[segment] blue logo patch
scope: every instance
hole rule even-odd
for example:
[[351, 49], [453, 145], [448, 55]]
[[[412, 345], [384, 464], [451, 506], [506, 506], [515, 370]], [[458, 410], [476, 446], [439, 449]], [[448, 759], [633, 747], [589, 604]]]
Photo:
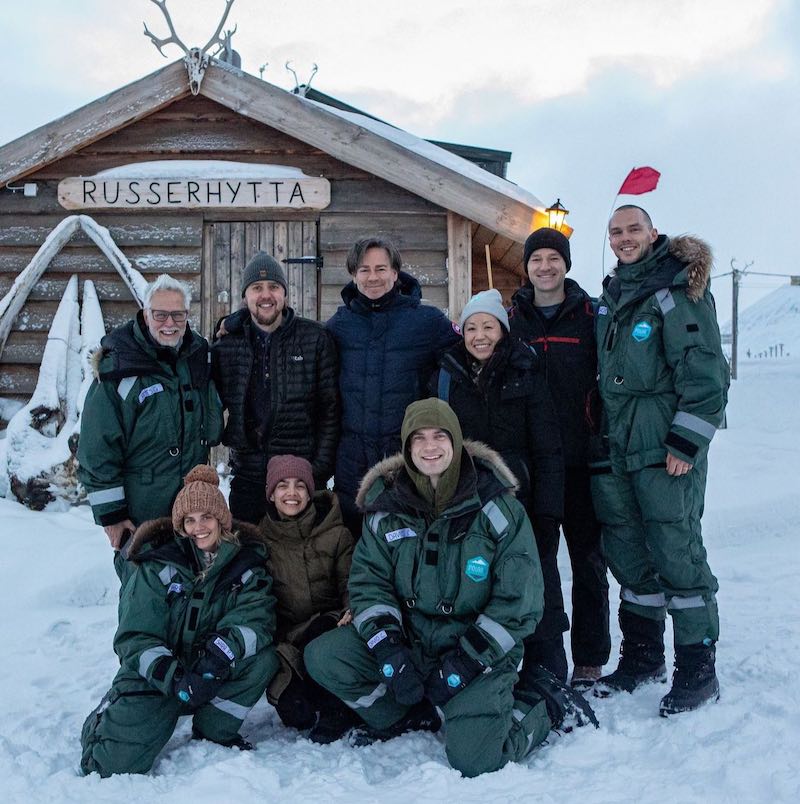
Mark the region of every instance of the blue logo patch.
[[608, 313], [608, 307], [603, 305], [598, 308], [598, 315], [607, 315]]
[[382, 672], [383, 676], [387, 678], [391, 678], [394, 674], [394, 668], [391, 664], [387, 663], [382, 666]]
[[447, 676], [447, 683], [449, 687], [454, 688], [458, 687], [461, 683], [461, 679], [460, 675], [454, 673]]
[[486, 581], [489, 570], [489, 563], [483, 556], [477, 556], [468, 560], [466, 564], [465, 574], [472, 580], [476, 582]]
[[653, 329], [652, 325], [646, 321], [641, 321], [632, 329], [632, 336], [635, 341], [640, 342], [647, 340], [651, 334]]

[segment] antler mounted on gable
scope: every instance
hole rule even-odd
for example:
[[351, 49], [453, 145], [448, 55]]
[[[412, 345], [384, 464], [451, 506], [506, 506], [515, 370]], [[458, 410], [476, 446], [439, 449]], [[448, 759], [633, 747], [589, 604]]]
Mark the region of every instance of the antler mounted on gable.
[[229, 41], [236, 28], [221, 37], [220, 35], [234, 0], [225, 0], [226, 4], [225, 10], [215, 32], [203, 48], [196, 47], [188, 48], [177, 35], [168, 11], [166, 7], [168, 0], [150, 0], [160, 8], [166, 20], [171, 36], [164, 38], [157, 38], [148, 28], [144, 22], [144, 34], [149, 37], [161, 54], [167, 58], [162, 49], [166, 44], [174, 43], [179, 46], [185, 53], [184, 61], [188, 72], [190, 89], [193, 95], [198, 94], [204, 73], [209, 63], [208, 49], [213, 45], [217, 44], [223, 49], [229, 46]]

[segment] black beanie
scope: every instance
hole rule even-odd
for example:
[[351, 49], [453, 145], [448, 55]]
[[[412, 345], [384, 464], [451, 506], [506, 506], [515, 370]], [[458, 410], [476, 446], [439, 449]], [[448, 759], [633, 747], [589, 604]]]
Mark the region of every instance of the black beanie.
[[243, 299], [247, 286], [260, 281], [271, 281], [280, 284], [288, 294], [286, 279], [281, 265], [271, 256], [265, 252], [257, 252], [247, 264], [242, 274], [241, 294]]
[[565, 262], [567, 272], [571, 267], [570, 247], [568, 238], [560, 232], [555, 229], [549, 228], [540, 228], [529, 235], [524, 244], [524, 250], [523, 267], [527, 273], [528, 262], [534, 251], [544, 248], [549, 248], [555, 250], [561, 255]]

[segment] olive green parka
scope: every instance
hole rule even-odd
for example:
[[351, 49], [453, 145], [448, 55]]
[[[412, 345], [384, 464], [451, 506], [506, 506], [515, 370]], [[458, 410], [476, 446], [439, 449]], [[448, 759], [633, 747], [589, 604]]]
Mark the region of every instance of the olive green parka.
[[421, 497], [406, 469], [402, 453], [383, 460], [369, 471], [362, 482], [357, 501], [365, 515], [363, 534], [356, 547], [350, 577], [350, 601], [356, 629], [367, 642], [381, 630], [402, 632], [416, 653], [433, 660], [458, 645], [487, 668], [507, 657], [517, 662], [522, 655], [522, 639], [533, 632], [543, 612], [543, 582], [533, 533], [523, 506], [514, 498], [515, 478], [497, 453], [480, 443], [464, 440], [458, 484], [444, 510], [435, 517], [431, 503]]
[[136, 673], [164, 695], [171, 695], [173, 677], [179, 665], [189, 669], [211, 633], [220, 634], [233, 651], [237, 663], [267, 649], [271, 649], [275, 627], [275, 600], [271, 593], [271, 581], [266, 568], [266, 548], [257, 529], [245, 523], [234, 522], [234, 531], [241, 544], [223, 541], [212, 564], [206, 570], [199, 551], [189, 539], [175, 534], [169, 517], [146, 523], [136, 530], [129, 556], [136, 566], [123, 587], [119, 607], [119, 624], [113, 644], [121, 664], [120, 674]]
[[190, 468], [207, 461], [210, 447], [218, 443], [222, 434], [222, 406], [210, 375], [210, 353], [207, 341], [187, 326], [179, 351], [156, 346], [145, 333], [147, 328], [141, 311], [136, 318], [105, 336], [93, 357], [95, 379], [88, 392], [83, 409], [77, 456], [79, 463], [79, 478], [86, 489], [95, 520], [100, 526], [112, 525], [129, 518], [137, 525], [169, 514], [173, 502]]
[[667, 451], [692, 465], [705, 454], [711, 439], [723, 420], [730, 371], [722, 352], [714, 301], [708, 286], [712, 262], [711, 250], [703, 241], [687, 235], [670, 239], [660, 234], [648, 256], [635, 264], [619, 264], [613, 274], [606, 278], [597, 316], [599, 385], [607, 422], [611, 462], [616, 472], [633, 472], [649, 466], [663, 465]]

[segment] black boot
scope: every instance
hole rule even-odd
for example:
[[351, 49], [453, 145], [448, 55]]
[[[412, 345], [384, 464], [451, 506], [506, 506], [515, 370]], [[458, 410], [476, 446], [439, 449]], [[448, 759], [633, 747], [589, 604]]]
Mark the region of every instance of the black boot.
[[515, 697], [533, 706], [544, 700], [553, 729], [568, 732], [574, 728], [591, 724], [599, 729], [599, 723], [595, 714], [588, 702], [579, 691], [562, 682], [546, 669], [538, 667], [535, 673], [531, 672], [526, 679], [525, 689], [515, 688]]
[[316, 723], [316, 710], [314, 706], [306, 684], [293, 672], [289, 683], [280, 695], [275, 705], [275, 709], [284, 725], [299, 730], [311, 729]]
[[593, 688], [593, 694], [597, 697], [608, 697], [619, 691], [632, 692], [643, 684], [655, 682], [666, 682], [667, 676], [664, 658], [664, 622], [639, 616], [625, 609], [621, 609], [619, 615], [623, 638], [620, 650], [620, 659], [616, 670], [609, 674], [598, 679]]
[[367, 726], [355, 729], [351, 733], [349, 741], [352, 746], [356, 747], [365, 746], [380, 741], [387, 741], [411, 731], [424, 731], [437, 732], [441, 726], [441, 719], [433, 706], [426, 698], [411, 707], [404, 717], [395, 723], [383, 729], [378, 729]]
[[359, 724], [363, 724], [360, 718], [348, 707], [337, 699], [326, 701], [320, 709], [318, 718], [308, 735], [309, 740], [318, 744], [330, 744], [342, 738], [352, 729]]
[[535, 637], [526, 639], [524, 643], [524, 657], [523, 666], [519, 674], [520, 678], [520, 686], [524, 687], [528, 673], [532, 673], [535, 679], [539, 667], [543, 667], [562, 681], [567, 681], [568, 665], [563, 641], [563, 637], [560, 633], [556, 638], [540, 639]]
[[715, 670], [715, 647], [713, 643], [709, 644], [700, 643], [691, 645], [675, 646], [675, 667], [671, 690], [661, 699], [659, 712], [663, 717], [696, 709], [707, 702], [719, 700], [719, 685]]

